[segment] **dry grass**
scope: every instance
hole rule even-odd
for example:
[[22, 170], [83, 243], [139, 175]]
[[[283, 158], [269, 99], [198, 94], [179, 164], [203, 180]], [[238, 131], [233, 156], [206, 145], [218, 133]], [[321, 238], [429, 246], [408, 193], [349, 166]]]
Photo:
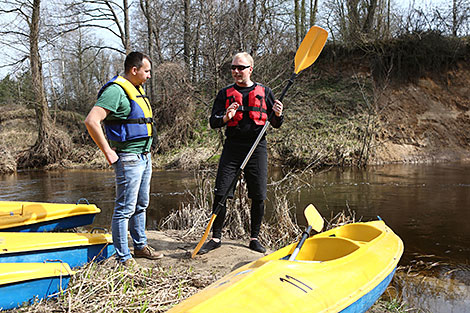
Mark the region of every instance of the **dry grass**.
[[113, 260], [109, 260], [104, 264], [92, 263], [78, 270], [71, 280], [66, 293], [48, 301], [42, 301], [34, 305], [12, 310], [16, 312], [70, 312], [77, 313], [100, 312], [165, 312], [173, 305], [195, 293], [215, 280], [209, 275], [205, 277], [192, 273], [191, 269], [155, 267], [148, 269], [139, 268], [135, 269], [129, 269], [118, 266], [113, 266]]
[[0, 144], [0, 174], [13, 173], [16, 171], [17, 163], [16, 164], [16, 159], [8, 149], [7, 150], [4, 144]]
[[201, 119], [205, 119], [206, 112], [200, 108], [205, 104], [201, 100], [196, 90], [189, 80], [184, 67], [176, 63], [167, 62], [159, 65], [155, 70], [155, 75], [157, 82], [157, 92], [159, 95], [159, 101], [154, 109], [154, 113], [157, 118], [158, 132], [157, 150], [161, 153], [167, 153], [176, 148], [177, 149], [186, 145], [193, 139], [198, 139], [198, 124]]
[[[205, 172], [198, 175], [197, 179], [198, 185], [196, 189], [196, 193], [192, 195], [193, 201], [187, 204], [182, 204], [180, 208], [172, 213], [165, 219], [161, 225], [162, 229], [172, 229], [185, 230], [184, 237], [194, 239], [201, 234], [207, 225], [212, 213], [213, 195], [213, 185], [214, 179], [210, 176], [210, 172]], [[262, 224], [259, 238], [261, 242], [271, 248], [275, 249], [293, 241], [301, 232], [293, 213], [293, 208], [287, 199], [288, 189], [294, 184], [280, 184], [274, 187], [274, 210], [270, 220]], [[250, 232], [250, 209], [251, 205], [247, 195], [246, 185], [242, 176], [239, 182], [233, 199], [227, 201], [227, 212], [224, 227], [224, 236], [233, 239], [248, 239]]]
[[209, 171], [201, 171], [196, 174], [197, 187], [194, 193], [189, 192], [193, 200], [188, 203], [182, 203], [180, 208], [170, 213], [161, 223], [159, 229], [174, 229], [185, 230], [181, 238], [193, 239], [200, 235], [207, 225], [211, 213], [210, 208], [212, 207], [213, 197], [213, 182], [214, 180]]
[[288, 195], [295, 191], [298, 187], [293, 182], [298, 181], [298, 177], [292, 173], [288, 173], [283, 180], [273, 184], [274, 197], [273, 198], [273, 211], [270, 220], [262, 224], [260, 235], [260, 240], [265, 244], [272, 249], [278, 249], [298, 239], [302, 232], [295, 217], [295, 208], [288, 199]]
[[[290, 172], [280, 181], [270, 184], [274, 195], [272, 200], [273, 206], [270, 219], [262, 223], [259, 239], [262, 243], [271, 249], [276, 250], [298, 239], [302, 232], [295, 217], [295, 208], [288, 197], [304, 185], [302, 179], [303, 173]], [[171, 229], [184, 230], [183, 238], [197, 239], [207, 226], [212, 213], [214, 179], [211, 175], [211, 171], [200, 172], [196, 178], [197, 184], [196, 192], [192, 195], [193, 199], [190, 203], [182, 204], [180, 208], [169, 215], [161, 225], [161, 229]], [[250, 210], [251, 206], [245, 182], [242, 176], [239, 182], [233, 199], [227, 201], [227, 213], [223, 229], [225, 237], [233, 239], [247, 239], [250, 234]], [[334, 219], [331, 225], [339, 225], [348, 221], [345, 213]]]
[[337, 227], [352, 223], [360, 222], [360, 220], [356, 220], [355, 213], [356, 212], [352, 211], [348, 208], [347, 212], [343, 210], [335, 215], [332, 215], [329, 220], [325, 219], [324, 231]]

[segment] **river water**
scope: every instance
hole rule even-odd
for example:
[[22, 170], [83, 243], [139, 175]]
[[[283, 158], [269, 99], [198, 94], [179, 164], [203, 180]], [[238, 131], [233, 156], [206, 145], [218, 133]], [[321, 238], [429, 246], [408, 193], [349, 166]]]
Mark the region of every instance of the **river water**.
[[[401, 296], [407, 301], [409, 308], [420, 309], [424, 312], [470, 312], [470, 164], [465, 163], [425, 165], [392, 165], [369, 167], [365, 169], [333, 169], [310, 176], [303, 187], [290, 196], [297, 208], [298, 219], [302, 224], [302, 211], [309, 203], [313, 203], [322, 215], [328, 218], [342, 211], [355, 212], [356, 220], [368, 221], [381, 217], [404, 241], [405, 251], [399, 265], [412, 266], [413, 274], [396, 280]], [[0, 176], [0, 200], [75, 203], [82, 197], [102, 208], [102, 213], [97, 216], [94, 225], [109, 228], [112, 213], [114, 194], [114, 175], [112, 171], [77, 170], [52, 172], [30, 171]], [[188, 201], [190, 192], [196, 188], [194, 173], [179, 171], [154, 171], [151, 189], [151, 203], [148, 213], [148, 229], [156, 229], [158, 222], [172, 210], [177, 209], [183, 201]], [[272, 180], [279, 180], [283, 174], [273, 171]], [[271, 207], [268, 200], [267, 211]]]

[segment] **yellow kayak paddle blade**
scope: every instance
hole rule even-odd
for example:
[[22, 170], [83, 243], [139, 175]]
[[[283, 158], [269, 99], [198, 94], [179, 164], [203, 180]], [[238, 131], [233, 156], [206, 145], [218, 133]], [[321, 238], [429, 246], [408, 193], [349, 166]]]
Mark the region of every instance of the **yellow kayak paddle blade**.
[[201, 248], [208, 236], [210, 230], [215, 219], [217, 215], [213, 213], [209, 222], [201, 239], [196, 247], [193, 251], [191, 255], [191, 258], [194, 258], [197, 254]]
[[315, 207], [311, 204], [307, 206], [308, 207], [304, 210], [304, 214], [307, 220], [309, 226], [310, 225], [317, 232], [321, 232], [321, 229], [322, 231], [324, 225], [324, 221], [322, 217]]
[[320, 27], [316, 26], [312, 26], [301, 43], [296, 53], [295, 58], [295, 74], [297, 74], [315, 62], [323, 48], [326, 42], [328, 36], [328, 32], [324, 29]]

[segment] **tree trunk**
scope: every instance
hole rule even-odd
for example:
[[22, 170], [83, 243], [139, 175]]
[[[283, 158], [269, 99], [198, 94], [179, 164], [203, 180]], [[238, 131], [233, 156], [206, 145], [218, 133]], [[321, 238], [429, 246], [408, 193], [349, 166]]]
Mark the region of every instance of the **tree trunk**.
[[190, 0], [183, 0], [184, 8], [184, 19], [183, 24], [184, 22], [183, 37], [183, 47], [184, 61], [186, 66], [186, 70], [190, 73], [190, 51], [191, 31], [190, 26], [191, 18], [191, 14], [190, 10], [191, 2]]
[[[122, 26], [119, 18], [121, 12], [117, 12], [112, 6], [117, 4], [113, 1], [107, 0], [103, 0], [104, 3], [109, 13], [113, 17], [104, 19], [112, 20], [116, 25], [119, 31], [119, 37], [127, 55], [131, 52], [130, 32], [129, 9], [128, 0], [123, 0], [122, 7], [118, 6], [122, 12], [124, 19], [123, 25]], [[98, 0], [95, 4], [101, 4]]]
[[[148, 43], [147, 52], [148, 56], [152, 59], [155, 68], [154, 51], [155, 51], [154, 46], [154, 41], [152, 40], [153, 30], [153, 25], [151, 17], [150, 10], [149, 0], [140, 0], [140, 6], [147, 23], [147, 45]], [[147, 86], [150, 99], [156, 99], [155, 94], [156, 94], [155, 89], [155, 77], [152, 75]]]
[[455, 38], [457, 36], [458, 22], [458, 15], [457, 0], [453, 0], [452, 11], [452, 34]]
[[297, 48], [300, 44], [301, 38], [300, 16], [300, 9], [299, 0], [294, 0], [294, 12], [295, 30], [295, 34], [296, 46]]
[[311, 0], [310, 3], [310, 27], [314, 26], [316, 22], [316, 16], [318, 9], [318, 0]]
[[349, 0], [347, 2], [348, 14], [347, 19], [348, 27], [347, 32], [348, 36], [347, 37], [347, 41], [350, 43], [357, 41], [360, 37], [360, 22], [358, 4], [359, 6], [359, 0]]
[[247, 38], [249, 26], [248, 24], [249, 22], [248, 9], [246, 0], [239, 0], [238, 3], [238, 16], [235, 21], [237, 25], [238, 42], [237, 43], [238, 45], [237, 50], [240, 51], [247, 51]]
[[197, 74], [200, 67], [199, 60], [200, 54], [199, 47], [200, 35], [199, 30], [201, 26], [201, 19], [199, 16], [197, 26], [195, 32], [193, 42], [193, 47], [192, 62], [193, 66], [192, 67], [191, 78], [192, 82], [197, 82], [198, 78]]
[[40, 8], [41, 0], [33, 0], [31, 19], [29, 25], [30, 29], [29, 38], [30, 47], [29, 52], [33, 89], [34, 96], [36, 101], [35, 109], [38, 128], [38, 136], [36, 142], [31, 149], [19, 156], [18, 166], [24, 168], [40, 168], [58, 161], [67, 151], [67, 143], [71, 144], [68, 136], [61, 135], [52, 128], [52, 121], [49, 112], [43, 83], [42, 66], [39, 51], [39, 42]]
[[301, 40], [305, 37], [306, 33], [306, 9], [305, 0], [301, 0], [301, 6], [300, 11], [301, 9], [300, 16], [300, 40]]
[[131, 52], [130, 35], [130, 30], [129, 11], [128, 0], [123, 0], [123, 7], [124, 13], [123, 11], [124, 17], [124, 46], [126, 51], [126, 55], [130, 53]]
[[377, 8], [377, 0], [370, 0], [369, 4], [367, 7], [367, 11], [365, 21], [362, 29], [363, 33], [368, 34], [372, 31], [374, 24], [375, 17], [375, 13]]
[[253, 0], [252, 5], [251, 12], [251, 16], [252, 20], [251, 22], [253, 30], [251, 33], [251, 41], [250, 46], [251, 44], [251, 49], [250, 53], [254, 58], [257, 54], [258, 49], [259, 33], [260, 33], [259, 26], [257, 10], [258, 5], [257, 0]]
[[33, 89], [36, 101], [35, 112], [36, 110], [36, 117], [39, 129], [36, 145], [41, 142], [45, 141], [48, 138], [51, 127], [51, 120], [45, 95], [42, 72], [42, 66], [39, 53], [39, 32], [40, 10], [40, 0], [33, 0], [33, 8], [30, 27], [30, 35], [29, 39], [30, 47], [30, 62], [32, 79]]
[[390, 28], [391, 20], [390, 21], [391, 13], [391, 0], [388, 0], [387, 3], [387, 21], [386, 38], [388, 39], [392, 37], [391, 34]]

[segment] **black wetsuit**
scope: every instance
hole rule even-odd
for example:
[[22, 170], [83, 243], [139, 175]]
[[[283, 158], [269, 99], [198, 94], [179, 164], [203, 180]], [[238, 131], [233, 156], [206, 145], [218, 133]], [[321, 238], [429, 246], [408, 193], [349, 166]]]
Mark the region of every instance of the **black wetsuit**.
[[[227, 126], [225, 132], [226, 138], [223, 149], [218, 168], [214, 192], [215, 198], [213, 209], [214, 210], [225, 194], [237, 172], [262, 129], [264, 125], [258, 125], [249, 117], [249, 113], [244, 111], [243, 117], [236, 126]], [[248, 197], [252, 199], [251, 214], [251, 238], [257, 238], [264, 213], [264, 200], [266, 199], [267, 181], [267, 143], [264, 135], [244, 169], [244, 176], [247, 183], [248, 193]], [[227, 98], [226, 93], [227, 89], [233, 87], [243, 95], [243, 106], [247, 108], [249, 99], [248, 94], [257, 86], [256, 82], [252, 87], [240, 87], [236, 85], [231, 85], [220, 90], [214, 102], [210, 119], [210, 124], [212, 128], [220, 128], [227, 124], [223, 122], [223, 118], [226, 112], [226, 106]], [[225, 202], [222, 209], [218, 214], [213, 225], [213, 238], [221, 238], [221, 233], [226, 211]], [[268, 87], [262, 86], [265, 90], [265, 99], [267, 110], [267, 115], [271, 116], [275, 98], [273, 92]], [[275, 128], [279, 128], [283, 122], [283, 116], [278, 117], [273, 113], [269, 123]], [[233, 198], [233, 189], [228, 196]]]

